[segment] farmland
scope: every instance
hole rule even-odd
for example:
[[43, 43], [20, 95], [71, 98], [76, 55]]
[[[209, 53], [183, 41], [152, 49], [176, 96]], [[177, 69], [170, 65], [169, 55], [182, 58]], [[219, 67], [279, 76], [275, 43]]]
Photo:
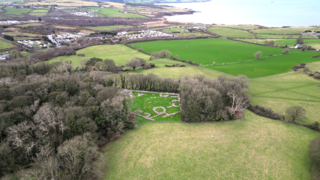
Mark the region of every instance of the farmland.
[[316, 31], [320, 30], [320, 27], [292, 27], [288, 28], [273, 28], [263, 29], [259, 29], [253, 30], [253, 32], [258, 33], [266, 33], [283, 34], [296, 34], [305, 32], [307, 30], [311, 30]]
[[309, 142], [319, 134], [308, 129], [278, 121], [274, 121], [254, 115], [250, 112], [246, 111], [244, 120], [214, 123], [187, 124], [181, 123], [150, 123], [141, 125], [138, 129], [127, 132], [122, 138], [110, 143], [105, 147], [106, 163], [108, 167], [105, 180], [130, 179], [233, 179], [286, 179], [290, 180], [295, 179], [311, 179], [310, 164], [307, 154]]
[[[166, 49], [172, 52], [174, 57], [178, 53], [181, 59], [186, 60], [190, 60], [198, 63], [204, 67], [212, 69], [233, 75], [243, 74], [251, 78], [261, 77], [273, 75], [290, 71], [293, 66], [303, 62], [307, 63], [317, 61], [317, 60], [310, 57], [319, 53], [311, 51], [307, 52], [302, 52], [299, 50], [291, 49], [289, 55], [281, 55], [282, 49], [270, 47], [248, 44], [222, 39], [203, 39], [199, 40], [185, 40], [163, 41], [136, 43], [132, 44], [135, 48], [143, 48], [144, 51], [150, 53]], [[264, 59], [254, 60], [253, 54], [258, 51], [262, 51]], [[273, 54], [275, 56], [268, 57], [269, 54]]]
[[89, 8], [99, 10], [99, 12], [98, 12], [101, 17], [120, 17], [135, 18], [139, 17], [143, 18], [145, 17], [137, 14], [123, 13], [121, 13], [121, 10], [117, 9], [107, 8], [91, 7]]
[[0, 49], [6, 49], [14, 47], [14, 45], [12, 45], [12, 44], [5, 41], [0, 40]]
[[111, 31], [115, 29], [126, 28], [130, 28], [133, 26], [127, 26], [119, 25], [117, 26], [105, 26], [91, 27], [86, 27], [86, 28], [94, 30], [103, 31]]
[[43, 16], [47, 14], [49, 10], [45, 9], [37, 9], [39, 10], [34, 10], [29, 13], [29, 15], [36, 16]]
[[33, 9], [23, 8], [19, 8], [19, 9], [11, 7], [7, 7], [3, 9], [7, 10], [6, 11], [5, 13], [1, 14], [0, 13], [0, 17], [16, 16], [23, 16], [23, 14], [26, 14], [32, 10]]
[[187, 33], [185, 29], [176, 28], [172, 28], [170, 29], [164, 29], [161, 31], [168, 33], [170, 33], [181, 36], [187, 36], [191, 35], [200, 36], [211, 36], [208, 34], [203, 33], [196, 31], [188, 32]]
[[[269, 35], [261, 34], [257, 34], [257, 38], [272, 39], [290, 39], [295, 38], [295, 39], [299, 38], [300, 35]], [[317, 39], [313, 36], [305, 35], [302, 35], [302, 38], [309, 39]]]
[[227, 28], [212, 26], [214, 27], [211, 27], [207, 30], [213, 32], [221, 36], [226, 37], [235, 37], [250, 38], [254, 38], [254, 36], [248, 32], [240, 30], [238, 30]]
[[[301, 72], [288, 72], [290, 73], [281, 74], [274, 76], [262, 78], [252, 79], [249, 84], [250, 89], [251, 90], [247, 92], [252, 95], [251, 103], [255, 105], [261, 105], [272, 108], [275, 111], [283, 115], [286, 109], [287, 108], [293, 106], [300, 106], [304, 107], [307, 111], [307, 120], [301, 123], [311, 124], [315, 121], [319, 121], [320, 112], [317, 110], [320, 104], [320, 100], [319, 89], [318, 85], [320, 85], [319, 81]], [[320, 70], [319, 66], [317, 66], [317, 70]], [[310, 67], [313, 66], [311, 62]]]
[[76, 56], [60, 56], [50, 60], [47, 62], [56, 62], [61, 60], [61, 59], [65, 60], [72, 61], [74, 67], [80, 67], [80, 64], [81, 60], [85, 59], [89, 59], [93, 57], [95, 57], [103, 59], [111, 59], [115, 61], [116, 65], [122, 65], [126, 62], [130, 60], [132, 58], [137, 57], [142, 58], [146, 60], [150, 57], [146, 55], [122, 45], [99, 45], [97, 46], [93, 46], [77, 51], [77, 54], [85, 54], [85, 57]]

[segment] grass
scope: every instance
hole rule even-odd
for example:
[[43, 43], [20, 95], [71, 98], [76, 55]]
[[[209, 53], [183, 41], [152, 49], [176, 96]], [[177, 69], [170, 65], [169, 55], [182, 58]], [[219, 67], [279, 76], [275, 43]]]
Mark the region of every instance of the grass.
[[305, 32], [307, 30], [316, 30], [314, 31], [320, 30], [320, 27], [291, 27], [289, 28], [277, 28], [261, 29], [253, 30], [253, 32], [258, 33], [266, 33], [283, 34], [296, 34]]
[[180, 67], [160, 68], [155, 68], [143, 70], [131, 71], [130, 73], [148, 74], [151, 73], [156, 75], [157, 76], [161, 77], [172, 78], [177, 79], [181, 77], [186, 76], [203, 75], [209, 78], [217, 78], [218, 76], [224, 74], [210, 69], [199, 67], [189, 66], [191, 67]]
[[[320, 113], [319, 109], [320, 103], [320, 96], [319, 92], [320, 88], [316, 86], [320, 85], [320, 81], [306, 75], [301, 72], [290, 72], [287, 73], [269, 77], [261, 78], [251, 80], [249, 84], [250, 89], [251, 90], [247, 92], [252, 96], [251, 103], [255, 105], [260, 105], [272, 108], [274, 110], [279, 113], [284, 114], [286, 108], [293, 106], [300, 106], [306, 109], [307, 113], [307, 120], [303, 123], [309, 124], [315, 121], [319, 121]], [[320, 69], [319, 62], [317, 62], [318, 71]]]
[[[173, 28], [171, 29], [164, 29], [161, 31], [168, 33], [172, 33], [176, 35], [183, 36], [188, 36], [192, 35], [199, 36], [211, 36], [208, 34], [203, 33], [196, 31], [188, 32], [184, 32], [187, 30], [178, 28]], [[180, 33], [177, 33], [178, 32]]]
[[25, 8], [19, 8], [19, 9], [11, 7], [7, 7], [3, 9], [7, 10], [6, 11], [5, 13], [1, 14], [0, 13], [0, 17], [15, 16], [22, 16], [22, 15], [27, 13], [31, 11], [33, 9]]
[[95, 57], [103, 59], [113, 59], [117, 66], [118, 65], [122, 65], [126, 62], [135, 57], [144, 58], [142, 59], [148, 60], [149, 56], [127, 47], [123, 45], [96, 45], [98, 46], [93, 46], [86, 48], [77, 51], [77, 54], [85, 54], [85, 57], [75, 56], [77, 55], [71, 56], [60, 56], [52, 59], [46, 62], [55, 62], [60, 61], [60, 59], [68, 60], [73, 62], [73, 66], [76, 67], [80, 67], [80, 62], [84, 59], [89, 59], [93, 57]]
[[6, 49], [10, 48], [15, 47], [14, 45], [5, 41], [0, 40], [0, 49]]
[[[316, 71], [320, 72], [320, 61], [316, 62], [315, 62], [307, 64], [307, 67], [312, 71]], [[319, 58], [318, 60], [320, 60]]]
[[227, 28], [213, 26], [209, 28], [208, 31], [214, 32], [221, 36], [226, 37], [237, 37], [250, 38], [254, 38], [254, 36], [248, 32], [240, 30], [238, 30]]
[[[222, 39], [199, 39], [197, 40], [183, 40], [161, 41], [144, 42], [131, 44], [138, 49], [141, 48], [146, 52], [150, 53], [166, 49], [172, 52], [173, 56], [179, 53], [180, 59], [189, 60], [201, 64], [205, 67], [229, 74], [234, 75], [242, 74], [246, 75], [250, 78], [263, 77], [282, 73], [289, 72], [293, 66], [303, 62], [308, 63], [316, 61], [316, 59], [311, 57], [319, 53], [312, 51], [302, 52], [299, 50], [291, 49], [289, 55], [279, 55], [282, 53], [282, 49], [278, 48], [269, 47], [250, 44], [228, 40]], [[258, 60], [254, 60], [253, 54], [258, 51], [262, 51], [264, 57], [270, 54], [276, 55], [278, 56], [268, 57]], [[244, 61], [248, 62], [240, 62], [239, 60]], [[216, 65], [212, 65], [214, 61]]]
[[140, 125], [138, 129], [128, 131], [119, 139], [110, 143], [104, 148], [105, 152], [105, 157], [108, 168], [105, 179], [108, 180], [128, 179], [132, 180], [151, 179], [155, 180], [164, 179], [257, 179], [261, 180], [274, 179], [292, 180], [295, 179], [311, 179], [312, 177], [310, 170], [311, 166], [310, 161], [307, 154], [309, 142], [320, 134], [311, 130], [294, 125], [268, 119], [257, 116], [247, 111], [243, 121], [232, 121], [212, 123], [199, 123], [195, 124], [177, 123], [149, 123]]
[[37, 9], [39, 10], [34, 10], [29, 13], [29, 15], [36, 16], [45, 16], [48, 12], [50, 10], [46, 9]]
[[117, 26], [105, 26], [91, 27], [86, 27], [86, 28], [94, 30], [103, 31], [111, 31], [115, 29], [126, 28], [131, 28], [132, 26], [119, 25]]
[[[150, 113], [152, 117], [156, 115], [157, 115], [153, 110], [154, 107], [158, 107], [161, 106], [166, 108], [166, 112], [169, 114], [181, 111], [179, 107], [175, 107], [167, 108], [167, 107], [172, 105], [172, 100], [176, 100], [179, 98], [173, 98], [171, 94], [169, 97], [160, 97], [160, 94], [154, 93], [143, 93], [133, 92], [134, 97], [133, 104], [131, 110], [133, 113], [136, 109], [144, 112], [139, 114], [144, 116], [146, 115], [142, 113]], [[178, 113], [178, 114], [164, 118], [165, 114], [153, 118], [156, 122], [161, 121], [177, 121], [177, 122], [181, 121], [180, 118], [180, 113]], [[136, 122], [136, 123], [147, 122], [154, 122], [152, 121], [138, 116]], [[163, 110], [161, 109], [157, 109], [157, 112], [162, 112]], [[175, 101], [174, 105], [179, 105], [179, 103]], [[142, 96], [138, 96], [138, 94], [143, 94]]]
[[137, 14], [123, 13], [120, 12], [123, 10], [108, 8], [91, 7], [89, 8], [99, 10], [99, 14], [103, 17], [121, 17], [130, 18], [134, 18], [141, 17], [139, 18], [144, 18], [146, 17]]
[[[271, 35], [257, 34], [257, 38], [272, 39], [290, 39], [295, 38], [295, 39], [299, 38], [300, 35]], [[309, 39], [317, 39], [314, 36], [302, 35], [302, 38]]]
[[[276, 44], [278, 43], [281, 46], [286, 46], [284, 45], [292, 46], [296, 45], [296, 39], [239, 39], [243, 41], [258, 43], [260, 44], [264, 44], [264, 41], [275, 41], [275, 45]], [[309, 46], [311, 46], [316, 49], [320, 49], [320, 40], [312, 39], [304, 39], [304, 42]]]

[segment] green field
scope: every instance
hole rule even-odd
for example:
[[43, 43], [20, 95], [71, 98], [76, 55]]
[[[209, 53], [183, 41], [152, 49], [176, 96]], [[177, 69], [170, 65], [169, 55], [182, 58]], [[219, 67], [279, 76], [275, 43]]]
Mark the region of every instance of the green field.
[[267, 180], [272, 179], [291, 180], [310, 179], [312, 178], [310, 161], [307, 154], [309, 142], [320, 134], [308, 129], [293, 125], [260, 117], [246, 111], [244, 120], [231, 121], [211, 123], [198, 123], [194, 124], [178, 123], [149, 123], [141, 125], [138, 129], [126, 132], [121, 138], [108, 144], [105, 148], [106, 162], [108, 168], [105, 179], [108, 180], [117, 180], [128, 179], [132, 180], [151, 179], [155, 180], [162, 179], [250, 179]]
[[[192, 35], [199, 36], [211, 36], [208, 34], [203, 33], [196, 31], [188, 32], [184, 32], [187, 30], [178, 28], [173, 28], [171, 29], [164, 29], [161, 31], [168, 33], [172, 33], [176, 35], [183, 36], [188, 36]], [[178, 32], [180, 33], [177, 33]]]
[[250, 38], [254, 38], [254, 36], [248, 32], [240, 30], [238, 30], [227, 28], [213, 26], [209, 28], [208, 27], [208, 31], [214, 32], [219, 35], [225, 37], [235, 37]]
[[118, 65], [122, 65], [126, 62], [135, 57], [144, 58], [142, 59], [148, 60], [149, 56], [127, 47], [123, 45], [96, 45], [98, 46], [93, 46], [77, 51], [77, 54], [85, 54], [85, 57], [75, 56], [77, 55], [71, 56], [60, 56], [55, 58], [48, 61], [46, 62], [56, 62], [61, 60], [61, 59], [65, 60], [72, 61], [74, 67], [80, 67], [80, 62], [84, 59], [89, 59], [93, 57], [95, 57], [103, 59], [113, 59], [117, 66]]
[[[272, 39], [290, 39], [294, 38], [295, 39], [299, 38], [300, 35], [271, 35], [257, 34], [257, 38]], [[317, 39], [314, 36], [302, 35], [302, 38], [309, 39]]]
[[133, 26], [124, 26], [120, 25], [118, 26], [105, 26], [91, 27], [86, 27], [86, 28], [94, 30], [103, 31], [111, 31], [115, 29], [126, 28], [130, 28]]
[[[278, 44], [280, 46], [284, 46], [286, 45], [291, 46], [295, 46], [296, 44], [296, 39], [238, 39], [240, 40], [248, 42], [252, 42], [262, 44], [264, 44], [265, 41], [275, 41], [275, 45]], [[316, 49], [320, 49], [320, 40], [314, 39], [304, 39], [303, 41], [309, 46], [310, 46]]]
[[316, 31], [320, 30], [320, 27], [291, 27], [289, 28], [277, 28], [261, 29], [253, 30], [253, 32], [258, 33], [266, 33], [283, 34], [296, 34], [305, 32], [307, 30], [312, 30]]
[[[174, 95], [170, 95], [167, 97], [161, 97], [160, 94], [156, 93], [145, 93], [133, 92], [134, 100], [133, 98], [133, 103], [131, 109], [132, 112], [136, 111], [136, 110], [144, 112], [142, 113], [137, 113], [139, 114], [146, 117], [147, 115], [143, 113], [149, 113], [153, 120], [151, 120], [138, 116], [136, 120], [136, 123], [147, 122], [153, 122], [164, 121], [162, 122], [168, 121], [172, 122], [173, 121], [177, 122], [181, 121], [180, 118], [180, 113], [171, 116], [165, 117], [164, 118], [165, 115], [175, 113], [180, 111], [180, 107], [168, 107], [171, 106], [173, 102], [176, 106], [179, 106], [179, 102], [174, 101], [174, 102], [171, 101], [174, 100], [178, 100], [178, 98]], [[166, 110], [166, 114], [158, 115], [153, 111], [154, 106], [155, 107], [160, 107], [160, 106], [164, 107]], [[161, 109], [156, 109], [157, 112], [163, 112], [163, 110]]]
[[99, 10], [98, 14], [102, 16], [103, 17], [119, 17], [130, 18], [134, 18], [141, 17], [139, 18], [144, 18], [146, 17], [137, 14], [123, 13], [120, 12], [123, 10], [108, 8], [91, 7], [89, 8]]
[[48, 12], [50, 10], [44, 9], [36, 9], [38, 10], [34, 10], [29, 13], [29, 15], [34, 16], [45, 16]]
[[[150, 53], [166, 49], [172, 52], [174, 57], [178, 53], [181, 59], [186, 60], [190, 60], [198, 63], [204, 67], [212, 69], [229, 74], [234, 75], [242, 74], [246, 75], [250, 78], [263, 77], [282, 73], [289, 72], [293, 66], [303, 62], [308, 63], [316, 61], [316, 59], [311, 57], [319, 53], [312, 51], [302, 52], [299, 50], [291, 49], [289, 55], [281, 55], [282, 49], [278, 48], [269, 47], [250, 44], [228, 40], [222, 39], [201, 39], [197, 40], [182, 40], [162, 41], [144, 42], [131, 44], [137, 48], [143, 48], [144, 51]], [[262, 51], [264, 58], [259, 60], [254, 60], [253, 54], [258, 51]], [[268, 57], [269, 54], [276, 55], [272, 57]], [[213, 61], [217, 64], [212, 65]], [[241, 62], [238, 60], [245, 61], [247, 62]]]
[[22, 15], [27, 13], [31, 11], [33, 9], [25, 8], [19, 8], [19, 9], [11, 7], [7, 7], [3, 9], [7, 10], [6, 11], [5, 13], [1, 14], [0, 13], [0, 17], [16, 16], [22, 16]]
[[319, 109], [320, 103], [320, 97], [319, 88], [320, 82], [314, 78], [300, 72], [291, 72], [287, 73], [269, 77], [253, 79], [249, 82], [250, 91], [247, 92], [252, 96], [251, 103], [255, 105], [260, 105], [272, 108], [272, 109], [281, 114], [284, 114], [286, 108], [293, 106], [300, 106], [306, 109], [308, 120], [304, 123], [309, 124], [315, 121], [319, 122], [320, 113]]
[[10, 48], [15, 47], [14, 45], [5, 41], [0, 40], [0, 49], [6, 49]]
[[307, 64], [307, 67], [312, 71], [316, 71], [320, 72], [320, 63], [320, 58], [316, 60], [319, 60], [318, 62], [315, 62]]

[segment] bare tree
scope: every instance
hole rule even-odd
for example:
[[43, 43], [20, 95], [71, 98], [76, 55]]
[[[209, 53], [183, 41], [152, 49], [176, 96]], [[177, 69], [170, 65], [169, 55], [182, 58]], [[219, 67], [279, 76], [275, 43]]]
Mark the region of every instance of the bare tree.
[[138, 67], [144, 66], [143, 65], [147, 62], [143, 59], [139, 58], [132, 58], [130, 61], [125, 63], [125, 66], [128, 67], [132, 68], [134, 70]]
[[291, 122], [294, 122], [298, 120], [305, 120], [306, 118], [306, 110], [300, 106], [295, 106], [288, 108], [286, 111], [286, 113], [288, 117]]

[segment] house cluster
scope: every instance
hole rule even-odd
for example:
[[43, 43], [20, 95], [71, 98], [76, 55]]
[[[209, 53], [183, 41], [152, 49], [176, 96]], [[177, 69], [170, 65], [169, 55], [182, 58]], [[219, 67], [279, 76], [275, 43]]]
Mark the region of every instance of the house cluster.
[[115, 37], [120, 39], [121, 38], [126, 38], [130, 40], [131, 39], [149, 38], [152, 37], [173, 37], [174, 35], [167, 33], [158, 31], [148, 30], [141, 30], [143, 31], [139, 31], [139, 33], [135, 34], [129, 34], [126, 32], [119, 32]]
[[63, 43], [71, 43], [75, 41], [77, 39], [87, 34], [81, 33], [74, 34], [68, 33], [64, 34], [55, 35], [50, 35], [46, 36], [51, 40], [51, 42], [57, 45], [57, 47], [60, 47], [60, 44]]
[[16, 41], [20, 44], [22, 44], [31, 48], [38, 47], [42, 48], [46, 48], [51, 45], [50, 44], [50, 43], [45, 44], [45, 43], [40, 42], [42, 41], [33, 41], [29, 40], [25, 40], [23, 41]]
[[84, 10], [80, 8], [77, 8], [73, 9], [69, 9], [67, 10], [72, 12], [69, 14], [72, 14], [78, 16], [94, 17], [98, 17], [97, 12], [100, 10], [90, 9], [84, 9]]
[[2, 25], [7, 25], [18, 24], [22, 23], [20, 21], [16, 21], [12, 20], [13, 21], [0, 21], [1, 26]]
[[[179, 29], [192, 30], [190, 29], [195, 30], [205, 30], [206, 28], [206, 26], [198, 26], [190, 27], [179, 26], [175, 27], [172, 28], [176, 28]], [[172, 29], [171, 27], [170, 29]]]

